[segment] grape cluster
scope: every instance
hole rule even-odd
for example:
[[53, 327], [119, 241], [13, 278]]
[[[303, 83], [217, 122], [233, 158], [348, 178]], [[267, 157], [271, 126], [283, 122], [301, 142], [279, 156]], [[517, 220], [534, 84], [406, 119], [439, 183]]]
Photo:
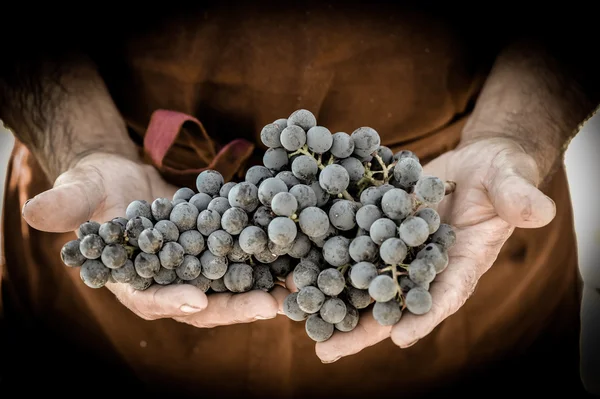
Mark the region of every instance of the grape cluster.
[[448, 264], [448, 251], [457, 238], [451, 225], [443, 223], [435, 208], [456, 185], [425, 174], [419, 159], [412, 151], [405, 150], [395, 153], [381, 144], [379, 134], [372, 128], [362, 127], [349, 134], [342, 132], [332, 133], [325, 127], [317, 125], [316, 117], [308, 110], [300, 109], [265, 126], [261, 132], [261, 141], [267, 147], [262, 165], [250, 166], [242, 182], [225, 182], [219, 171], [207, 170], [197, 175], [196, 190], [181, 187], [171, 199], [159, 198], [151, 202], [135, 200], [126, 209], [126, 215], [104, 223], [89, 221], [79, 227], [76, 239], [65, 244], [60, 252], [63, 263], [70, 267], [80, 267], [81, 280], [90, 288], [101, 288], [109, 281], [129, 285], [142, 291], [154, 284], [192, 284], [207, 293], [222, 292], [242, 293], [252, 290], [270, 291], [277, 283], [283, 284], [290, 275], [297, 290], [286, 297], [283, 307], [285, 315], [295, 321], [304, 321], [307, 336], [318, 342], [327, 341], [336, 330], [347, 332], [356, 328], [361, 312], [371, 306], [374, 319], [381, 325], [390, 326], [398, 322], [405, 310], [417, 315], [426, 314], [433, 306], [429, 286]]

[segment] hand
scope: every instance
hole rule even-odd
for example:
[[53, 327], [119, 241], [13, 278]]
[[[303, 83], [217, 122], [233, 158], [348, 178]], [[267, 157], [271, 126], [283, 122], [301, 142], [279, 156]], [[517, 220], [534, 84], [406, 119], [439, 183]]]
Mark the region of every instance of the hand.
[[[144, 199], [150, 202], [159, 197], [171, 198], [177, 188], [166, 183], [154, 168], [117, 155], [95, 153], [85, 157], [72, 168], [58, 177], [53, 188], [38, 195], [26, 203], [23, 209], [23, 216], [30, 226], [42, 231], [53, 232], [66, 232], [76, 230], [80, 224], [88, 220], [94, 220], [101, 223], [125, 214], [126, 207], [133, 200]], [[125, 284], [109, 283], [105, 286], [128, 308], [143, 319], [150, 320], [162, 318], [170, 318], [199, 327], [211, 327], [271, 318], [277, 316], [278, 302], [275, 298], [284, 299], [287, 291], [278, 286], [271, 294], [260, 291], [234, 295], [226, 293], [212, 295], [208, 298], [202, 291], [192, 285], [153, 286], [145, 291], [137, 291]]]
[[405, 312], [398, 324], [392, 327], [383, 327], [377, 324], [369, 312], [360, 318], [359, 326], [349, 333], [336, 332], [330, 340], [316, 345], [316, 353], [323, 362], [332, 362], [342, 357], [354, 354], [389, 337], [401, 348], [409, 347], [428, 334], [445, 319], [455, 313], [473, 293], [478, 280], [494, 263], [503, 245], [516, 227], [525, 228], [538, 228], [550, 223], [555, 215], [555, 203], [536, 188], [540, 181], [536, 163], [517, 143], [508, 139], [486, 139], [463, 144], [458, 148], [439, 157], [424, 167], [424, 173], [457, 182], [456, 191], [442, 201], [438, 209], [443, 222], [453, 225], [457, 233], [456, 244], [449, 251], [449, 264], [446, 270], [438, 275], [430, 288], [434, 304], [429, 313], [418, 317]]

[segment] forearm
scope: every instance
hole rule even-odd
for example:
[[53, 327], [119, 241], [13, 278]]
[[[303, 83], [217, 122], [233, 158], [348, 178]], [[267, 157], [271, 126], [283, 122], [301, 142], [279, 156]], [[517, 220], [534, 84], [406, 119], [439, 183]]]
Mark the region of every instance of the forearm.
[[463, 143], [487, 137], [510, 137], [519, 143], [537, 162], [541, 176], [544, 177], [551, 173], [557, 161], [561, 159], [568, 142], [576, 133], [581, 124], [596, 108], [600, 100], [597, 95], [595, 87], [585, 87], [581, 76], [576, 76], [560, 57], [556, 57], [537, 44], [522, 42], [506, 49], [498, 58], [476, 104], [474, 111], [463, 132]]
[[125, 124], [114, 104], [101, 78], [90, 61], [82, 57], [71, 57], [57, 62], [46, 61], [16, 64], [9, 69], [4, 66], [0, 79], [0, 117], [17, 138], [27, 146], [34, 155], [51, 181], [87, 154], [97, 151], [122, 154], [131, 158], [138, 156], [135, 147], [128, 137]]

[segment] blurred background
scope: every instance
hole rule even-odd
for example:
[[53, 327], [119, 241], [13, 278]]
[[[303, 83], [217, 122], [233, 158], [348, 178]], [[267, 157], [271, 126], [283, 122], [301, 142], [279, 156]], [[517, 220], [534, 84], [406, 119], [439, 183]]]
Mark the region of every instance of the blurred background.
[[[600, 177], [597, 176], [600, 169], [600, 112], [588, 122], [570, 144], [566, 154], [565, 161], [574, 209], [573, 208], [581, 272], [584, 282], [583, 302], [581, 314], [582, 320], [581, 349], [581, 373], [583, 381], [589, 392], [600, 396], [600, 379], [598, 373], [600, 369], [600, 214], [598, 206], [600, 195]], [[13, 138], [10, 132], [5, 129], [0, 120], [0, 212], [3, 202], [7, 163], [13, 146]], [[0, 251], [0, 258], [4, 255]], [[2, 232], [0, 229], [0, 240]]]

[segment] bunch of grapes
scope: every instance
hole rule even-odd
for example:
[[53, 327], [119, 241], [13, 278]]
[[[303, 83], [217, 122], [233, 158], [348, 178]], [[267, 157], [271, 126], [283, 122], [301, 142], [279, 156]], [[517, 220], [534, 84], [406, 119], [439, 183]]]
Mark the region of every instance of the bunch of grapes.
[[381, 144], [379, 134], [372, 128], [362, 127], [349, 134], [343, 132], [331, 133], [326, 127], [318, 126], [315, 116], [308, 110], [302, 109], [263, 127], [260, 139], [268, 148], [263, 157], [263, 164], [249, 167], [242, 182], [225, 182], [219, 171], [207, 170], [197, 175], [196, 190], [181, 187], [171, 199], [159, 198], [151, 202], [135, 200], [126, 208], [126, 215], [104, 223], [89, 221], [78, 227], [77, 239], [64, 244], [61, 253], [63, 264], [79, 268], [82, 281], [91, 288], [102, 288], [108, 281], [130, 285], [137, 290], [144, 290], [155, 284], [192, 284], [208, 294], [223, 292], [241, 293], [253, 290], [270, 291], [277, 283], [283, 284], [290, 273], [296, 290], [285, 299], [284, 312], [291, 320], [304, 322], [307, 334], [313, 341], [322, 342], [330, 338], [336, 329], [347, 333], [357, 326], [361, 312], [371, 306], [374, 319], [381, 325], [390, 326], [398, 322], [405, 311], [418, 315], [426, 314], [433, 306], [429, 286], [448, 264], [448, 251], [457, 240], [452, 226], [443, 223], [435, 207], [455, 189], [455, 184], [424, 174], [419, 158], [408, 149], [395, 153]]

